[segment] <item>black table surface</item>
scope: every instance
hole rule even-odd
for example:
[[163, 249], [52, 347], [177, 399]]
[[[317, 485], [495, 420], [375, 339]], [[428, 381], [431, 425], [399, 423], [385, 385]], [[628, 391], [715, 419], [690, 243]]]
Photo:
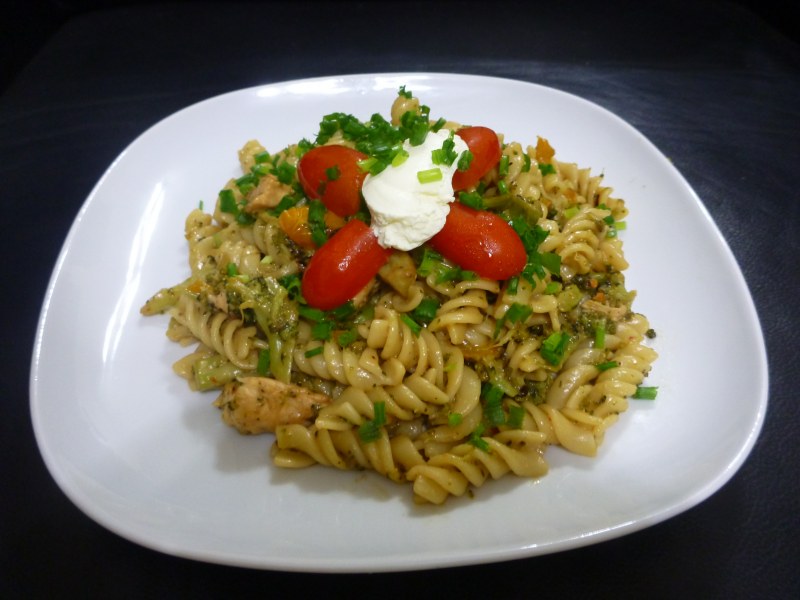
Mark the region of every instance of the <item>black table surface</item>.
[[[0, 95], [0, 174], [5, 232], [0, 238], [4, 266], [2, 370], [2, 459], [0, 463], [0, 597], [51, 597], [69, 593], [121, 597], [324, 594], [328, 596], [579, 597], [800, 598], [800, 431], [797, 306], [800, 289], [800, 184], [800, 45], [787, 29], [760, 16], [757, 3], [700, 2], [520, 3], [272, 2], [256, 3], [114, 3], [75, 13], [58, 26]], [[564, 552], [501, 563], [403, 573], [363, 574], [282, 573], [200, 563], [146, 549], [105, 530], [74, 506], [51, 479], [37, 448], [30, 419], [28, 378], [36, 324], [48, 279], [71, 222], [102, 172], [136, 136], [171, 113], [210, 96], [250, 86], [312, 76], [392, 71], [424, 71], [491, 75], [544, 84], [594, 101], [632, 124], [666, 154], [698, 193], [735, 255], [755, 301], [768, 348], [770, 370], [769, 405], [761, 436], [741, 469], [716, 494], [683, 513], [653, 527], [611, 541]]]

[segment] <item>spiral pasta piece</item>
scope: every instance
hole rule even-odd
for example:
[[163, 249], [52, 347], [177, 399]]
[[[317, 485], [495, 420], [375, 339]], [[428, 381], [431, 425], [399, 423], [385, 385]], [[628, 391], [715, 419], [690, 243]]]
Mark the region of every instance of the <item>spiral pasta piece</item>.
[[221, 312], [212, 313], [205, 310], [199, 301], [188, 295], [184, 295], [179, 300], [171, 314], [174, 321], [186, 327], [196, 339], [207, 347], [213, 349], [236, 366], [246, 370], [255, 370], [258, 360], [258, 350], [265, 345], [256, 338], [256, 327], [246, 326], [240, 319], [231, 317], [225, 313]]

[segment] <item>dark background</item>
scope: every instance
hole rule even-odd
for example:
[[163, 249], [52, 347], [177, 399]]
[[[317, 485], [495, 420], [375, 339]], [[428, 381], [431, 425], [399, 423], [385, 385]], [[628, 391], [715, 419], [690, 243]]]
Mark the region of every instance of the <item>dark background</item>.
[[[505, 597], [800, 598], [800, 476], [800, 433], [797, 296], [800, 291], [800, 195], [796, 177], [800, 152], [800, 49], [797, 26], [783, 2], [378, 2], [51, 2], [6, 2], [0, 12], [0, 170], [4, 231], [0, 236], [0, 257], [3, 261], [0, 440], [0, 598], [80, 596], [147, 597], [290, 596], [324, 593], [326, 597]], [[770, 365], [770, 402], [764, 429], [749, 459], [731, 481], [705, 502], [661, 524], [617, 540], [563, 553], [497, 564], [410, 573], [338, 576], [257, 571], [204, 564], [160, 554], [123, 540], [88, 519], [61, 493], [45, 469], [33, 437], [28, 409], [28, 376], [36, 322], [50, 273], [71, 222], [101, 173], [134, 138], [167, 115], [209, 96], [249, 86], [310, 76], [381, 71], [442, 71], [509, 77], [548, 85], [592, 100], [630, 122], [670, 157], [702, 199], [737, 258], [755, 300], [767, 342]], [[691, 283], [676, 282], [676, 293], [691, 293]]]

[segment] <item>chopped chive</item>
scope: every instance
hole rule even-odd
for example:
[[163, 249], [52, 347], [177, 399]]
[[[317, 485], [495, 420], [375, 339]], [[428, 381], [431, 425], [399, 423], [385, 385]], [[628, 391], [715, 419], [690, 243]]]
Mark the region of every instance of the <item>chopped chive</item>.
[[277, 165], [273, 170], [274, 173], [279, 181], [287, 185], [291, 184], [294, 179], [296, 171], [296, 167], [285, 161]]
[[[325, 314], [322, 310], [313, 308], [306, 305], [300, 305], [298, 309], [299, 315], [311, 321], [315, 322], [319, 322], [325, 320]], [[287, 289], [291, 289], [288, 286]], [[298, 284], [299, 286], [299, 279]]]
[[615, 361], [610, 361], [602, 363], [596, 365], [597, 369], [602, 372], [619, 366], [619, 363]]
[[561, 256], [555, 253], [551, 252], [544, 252], [540, 254], [541, 264], [549, 271], [554, 275], [560, 275], [561, 260]]
[[330, 339], [332, 334], [333, 327], [333, 323], [329, 321], [324, 320], [314, 324], [311, 331], [312, 339], [326, 341]]
[[531, 157], [526, 154], [524, 155], [523, 156], [523, 161], [522, 172], [529, 172], [531, 167]]
[[[302, 297], [301, 282], [301, 277], [297, 274], [291, 274], [282, 277], [278, 280], [281, 286], [283, 286], [288, 292], [290, 299], [297, 299]], [[300, 304], [300, 310], [309, 308], [304, 304]]]
[[571, 337], [564, 331], [551, 334], [542, 344], [540, 351], [541, 356], [549, 363], [554, 366], [559, 364], [563, 359]]
[[455, 143], [453, 139], [453, 133], [450, 131], [450, 136], [444, 141], [440, 149], [436, 149], [431, 152], [431, 157], [433, 164], [438, 165], [443, 164], [448, 166], [452, 165], [458, 156], [454, 149], [455, 147]]
[[631, 397], [635, 399], [651, 400], [656, 399], [657, 395], [658, 387], [654, 386], [638, 386], [636, 391]]
[[475, 281], [478, 277], [475, 272], [467, 270], [463, 270], [459, 267], [448, 267], [441, 265], [436, 279], [436, 283], [439, 284], [452, 281]]
[[325, 205], [320, 200], [312, 200], [309, 204], [308, 222], [311, 233], [312, 240], [317, 247], [323, 246], [328, 239], [326, 231], [326, 226], [324, 220], [326, 209]]
[[398, 167], [404, 163], [408, 158], [409, 154], [406, 150], [401, 148], [394, 156], [391, 162], [392, 167]]
[[227, 264], [226, 268], [226, 272], [229, 277], [234, 277], [238, 275], [239, 274], [238, 269], [236, 264], [232, 262], [231, 262]]
[[533, 312], [532, 308], [526, 305], [514, 302], [511, 305], [503, 316], [497, 320], [495, 327], [494, 336], [497, 337], [502, 329], [506, 322], [513, 324], [520, 322], [524, 322]]
[[504, 395], [504, 391], [502, 387], [490, 382], [487, 382], [481, 385], [481, 396], [488, 402], [496, 402], [502, 399]]
[[409, 328], [415, 336], [419, 336], [421, 329], [421, 325], [415, 321], [407, 314], [401, 314], [400, 318]]
[[258, 177], [251, 173], [244, 175], [235, 180], [236, 185], [242, 194], [246, 194], [250, 191], [255, 188], [258, 183]]
[[541, 163], [537, 165], [542, 175], [544, 176], [556, 173], [556, 169], [552, 164], [546, 163]]
[[256, 164], [261, 164], [267, 162], [272, 162], [272, 157], [269, 152], [265, 150], [254, 155], [254, 159]]
[[477, 448], [485, 452], [489, 453], [491, 449], [488, 443], [481, 437], [485, 430], [484, 424], [480, 424], [469, 436], [468, 442]]
[[441, 169], [437, 167], [429, 169], [423, 170], [417, 172], [417, 178], [420, 183], [424, 184], [428, 183], [432, 183], [443, 179], [443, 175]]
[[460, 203], [465, 205], [476, 210], [483, 210], [485, 205], [482, 196], [476, 192], [459, 192], [458, 199]]
[[341, 173], [338, 165], [334, 165], [324, 170], [328, 181], [334, 181], [339, 179]]
[[524, 321], [532, 314], [533, 310], [530, 306], [524, 305], [516, 302], [511, 304], [504, 316], [505, 320], [513, 324]]
[[485, 383], [482, 387], [481, 397], [484, 399], [484, 417], [491, 426], [496, 426], [504, 424], [506, 420], [505, 414], [502, 407], [502, 402], [504, 395], [503, 389], [491, 383]]
[[385, 402], [375, 402], [373, 406], [374, 416], [372, 420], [366, 421], [359, 426], [358, 433], [362, 441], [367, 443], [377, 441], [381, 436], [381, 429], [386, 423]]
[[317, 347], [307, 350], [304, 354], [305, 358], [310, 358], [317, 355], [322, 354], [324, 350], [324, 346], [317, 346]]
[[341, 347], [345, 347], [353, 343], [358, 337], [358, 333], [354, 330], [343, 331], [338, 337], [337, 340]]
[[359, 161], [356, 163], [363, 172], [371, 172], [373, 167], [378, 161], [378, 159], [374, 157], [370, 157]]
[[303, 137], [297, 144], [296, 152], [295, 153], [298, 158], [300, 158], [314, 146], [310, 141]]
[[410, 314], [415, 321], [419, 323], [427, 324], [435, 318], [438, 309], [440, 305], [439, 301], [435, 298], [431, 297], [424, 297], [420, 302], [416, 308], [412, 310]]
[[446, 120], [442, 117], [440, 117], [432, 126], [431, 124], [430, 130], [435, 133], [439, 131], [446, 123]]
[[457, 170], [462, 172], [468, 170], [471, 164], [474, 157], [471, 151], [465, 150], [460, 154], [457, 164]]
[[509, 155], [502, 155], [498, 165], [498, 174], [500, 177], [504, 177], [508, 175], [509, 169]]
[[285, 195], [280, 201], [277, 206], [269, 211], [273, 216], [278, 216], [284, 211], [294, 206], [299, 202], [299, 198], [297, 198], [291, 195]]
[[239, 212], [237, 203], [233, 191], [229, 189], [224, 189], [219, 192], [220, 206], [220, 210], [225, 213], [231, 214], [235, 214]]
[[356, 311], [355, 305], [351, 299], [343, 304], [329, 311], [330, 316], [334, 318], [336, 321], [340, 321], [344, 320], [353, 315]]
[[523, 423], [525, 413], [525, 409], [521, 406], [517, 405], [509, 405], [509, 415], [506, 423], [509, 427], [517, 429], [521, 428]]
[[505, 180], [501, 180], [497, 182], [497, 187], [499, 194], [504, 195], [508, 194], [508, 185]]
[[448, 425], [451, 427], [455, 427], [459, 425], [463, 420], [462, 414], [458, 413], [450, 413], [448, 416]]
[[518, 292], [519, 276], [514, 276], [508, 280], [507, 293], [510, 295], [514, 295]]
[[426, 246], [423, 251], [422, 257], [419, 265], [417, 269], [418, 274], [423, 277], [426, 277], [441, 265], [442, 257], [441, 255]]
[[271, 168], [269, 164], [263, 163], [265, 164], [254, 164], [252, 168], [251, 167], [251, 172], [255, 175], [259, 177], [265, 176], [271, 172]]
[[268, 349], [261, 349], [259, 352], [256, 370], [259, 376], [265, 376], [268, 374], [270, 365], [270, 355]]
[[594, 336], [594, 347], [600, 349], [605, 348], [605, 339], [606, 331], [605, 324], [601, 323], [595, 327]]

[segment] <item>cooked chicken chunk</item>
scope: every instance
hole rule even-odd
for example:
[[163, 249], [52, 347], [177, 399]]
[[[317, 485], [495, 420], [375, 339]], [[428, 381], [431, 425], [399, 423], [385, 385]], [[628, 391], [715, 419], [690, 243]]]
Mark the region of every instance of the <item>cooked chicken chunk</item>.
[[292, 193], [292, 188], [288, 185], [281, 183], [273, 174], [267, 174], [261, 178], [257, 186], [247, 194], [247, 203], [243, 210], [249, 213], [257, 213], [268, 208], [273, 208], [279, 204], [283, 197]]
[[415, 263], [408, 252], [402, 252], [398, 251], [391, 254], [388, 260], [381, 268], [378, 273], [381, 278], [403, 296], [407, 296], [409, 290], [411, 286], [416, 280], [417, 273]]
[[214, 405], [221, 409], [223, 421], [244, 434], [257, 434], [274, 431], [277, 426], [282, 425], [307, 423], [314, 417], [320, 408], [330, 403], [332, 399], [324, 394], [313, 392], [297, 385], [285, 383], [266, 377], [246, 377], [239, 381], [227, 383]]

